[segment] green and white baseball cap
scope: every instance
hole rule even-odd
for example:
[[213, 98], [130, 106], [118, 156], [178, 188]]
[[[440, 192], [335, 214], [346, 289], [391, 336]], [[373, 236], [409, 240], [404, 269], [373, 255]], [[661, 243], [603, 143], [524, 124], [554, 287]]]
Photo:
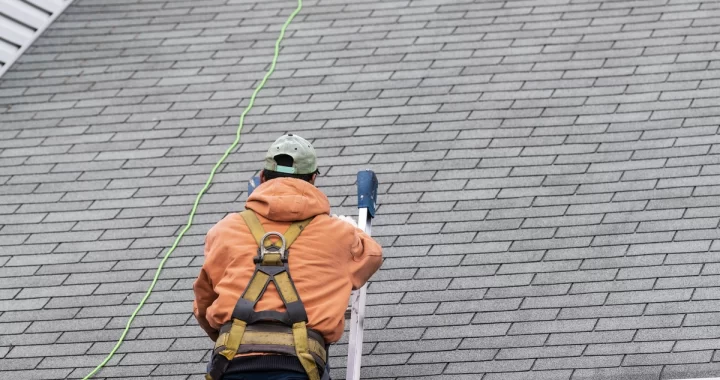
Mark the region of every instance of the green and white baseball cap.
[[[312, 174], [317, 172], [316, 153], [312, 145], [306, 140], [300, 136], [289, 133], [278, 138], [270, 147], [267, 152], [265, 159], [265, 169], [273, 171], [291, 174]], [[293, 166], [290, 167], [278, 165], [274, 158], [279, 155], [287, 155], [293, 158]]]

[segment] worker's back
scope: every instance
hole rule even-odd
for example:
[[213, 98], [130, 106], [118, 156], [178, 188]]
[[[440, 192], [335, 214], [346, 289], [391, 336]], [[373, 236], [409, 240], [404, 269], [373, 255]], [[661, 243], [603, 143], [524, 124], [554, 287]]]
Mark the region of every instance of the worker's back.
[[[330, 207], [327, 197], [311, 183], [291, 178], [278, 178], [260, 185], [249, 198], [246, 207], [256, 213], [265, 231], [285, 232], [292, 222], [314, 217], [289, 249], [289, 272], [308, 315], [307, 327], [323, 335], [327, 343], [336, 342], [342, 336], [344, 325], [344, 315], [351, 291], [362, 286], [379, 267], [382, 259], [382, 248], [361, 230], [344, 221], [329, 215]], [[238, 214], [230, 214], [209, 231], [206, 239], [205, 262], [194, 287], [196, 295], [195, 314], [200, 324], [214, 340], [217, 336], [217, 332], [224, 323], [230, 321], [233, 309], [251, 279], [256, 267], [253, 261], [258, 252], [258, 246], [243, 218]], [[272, 282], [256, 306], [255, 310], [284, 310], [283, 303]]]
[[[268, 149], [260, 177], [262, 184], [249, 195], [245, 211], [227, 216], [207, 233], [205, 248], [205, 261], [195, 284], [194, 314], [200, 325], [216, 343], [206, 374], [208, 380], [289, 379], [329, 380], [327, 346], [339, 340], [344, 330], [344, 315], [352, 289], [360, 288], [381, 265], [381, 247], [366, 234], [343, 218], [331, 217], [329, 201], [314, 185], [318, 170], [315, 150], [308, 141], [297, 135], [288, 134], [278, 138]], [[286, 237], [277, 247], [265, 241], [269, 233]]]

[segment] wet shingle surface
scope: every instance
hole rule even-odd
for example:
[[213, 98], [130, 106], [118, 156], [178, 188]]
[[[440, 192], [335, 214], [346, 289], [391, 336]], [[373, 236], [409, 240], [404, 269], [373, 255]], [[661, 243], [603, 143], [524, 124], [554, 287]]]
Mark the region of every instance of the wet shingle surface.
[[[294, 132], [314, 142], [324, 175], [318, 184], [330, 197], [334, 213], [355, 215], [355, 172], [370, 167], [379, 174], [381, 197], [374, 234], [385, 247], [386, 261], [369, 288], [363, 379], [672, 379], [720, 375], [720, 232], [720, 134], [720, 2], [688, 0], [369, 1], [309, 0], [289, 27], [277, 67], [247, 118], [240, 147], [223, 164], [198, 209], [195, 222], [168, 261], [154, 291], [129, 330], [125, 343], [96, 378], [201, 379], [210, 343], [191, 315], [192, 282], [201, 264], [204, 232], [225, 214], [243, 209], [247, 180], [260, 168], [265, 147], [283, 132]], [[78, 379], [88, 374], [110, 351], [155, 274], [155, 269], [183, 226], [210, 170], [233, 140], [241, 112], [269, 66], [279, 29], [296, 5], [293, 1], [173, 1], [77, 0], [0, 81], [0, 377], [16, 379]], [[344, 378], [346, 336], [331, 352], [334, 378]]]

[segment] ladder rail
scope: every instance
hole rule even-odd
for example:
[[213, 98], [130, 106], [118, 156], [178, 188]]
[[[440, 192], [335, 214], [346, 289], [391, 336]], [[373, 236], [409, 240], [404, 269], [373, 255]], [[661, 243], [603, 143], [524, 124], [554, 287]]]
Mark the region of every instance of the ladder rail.
[[[361, 361], [363, 350], [363, 338], [364, 326], [365, 308], [367, 293], [367, 283], [359, 289], [352, 292], [351, 299], [351, 316], [349, 332], [347, 371], [346, 380], [360, 380]], [[371, 235], [372, 218], [368, 218], [368, 212], [367, 208], [359, 208], [358, 227], [363, 230], [369, 235]]]

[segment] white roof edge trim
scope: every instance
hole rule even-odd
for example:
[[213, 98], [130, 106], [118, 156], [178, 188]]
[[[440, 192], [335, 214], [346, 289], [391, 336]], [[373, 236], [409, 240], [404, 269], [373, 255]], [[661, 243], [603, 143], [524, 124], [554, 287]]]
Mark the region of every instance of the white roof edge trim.
[[[0, 40], [8, 41], [13, 44], [3, 44], [5, 53], [0, 60], [0, 79], [17, 60], [57, 18], [74, 0], [0, 0], [4, 9], [0, 8]], [[8, 54], [9, 46], [12, 51]], [[36, 8], [43, 9], [44, 13]], [[20, 22], [11, 21], [14, 19]], [[51, 5], [53, 9], [49, 9]], [[42, 18], [38, 17], [42, 14]]]

